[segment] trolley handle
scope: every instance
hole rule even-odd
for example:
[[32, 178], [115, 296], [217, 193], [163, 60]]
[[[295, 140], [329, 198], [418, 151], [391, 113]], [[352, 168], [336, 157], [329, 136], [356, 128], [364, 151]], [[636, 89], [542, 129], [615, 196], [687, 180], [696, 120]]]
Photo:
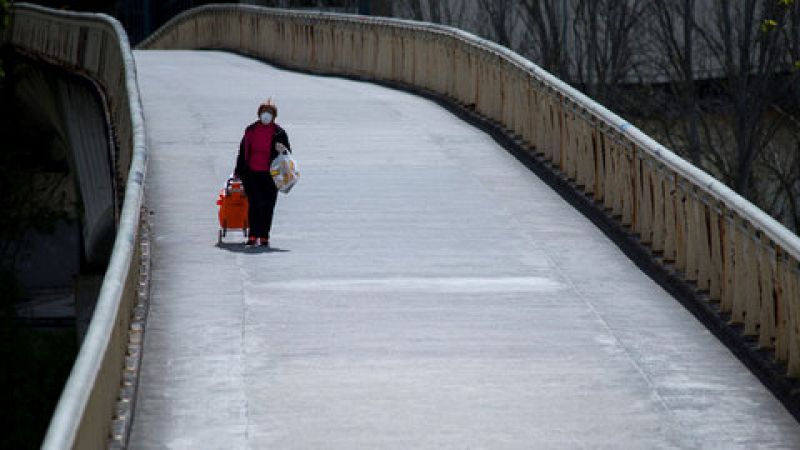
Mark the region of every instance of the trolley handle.
[[[233, 192], [241, 192], [244, 196], [244, 188], [243, 181], [239, 178], [232, 176], [226, 181], [225, 189], [224, 190], [227, 196]], [[234, 189], [232, 186], [233, 183], [239, 183], [238, 187]]]

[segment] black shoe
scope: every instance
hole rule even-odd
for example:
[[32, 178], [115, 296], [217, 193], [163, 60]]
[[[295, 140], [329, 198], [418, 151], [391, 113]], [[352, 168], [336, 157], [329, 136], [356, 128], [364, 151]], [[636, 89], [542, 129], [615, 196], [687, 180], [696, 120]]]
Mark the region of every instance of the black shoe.
[[248, 239], [245, 244], [247, 246], [255, 246], [257, 242], [256, 239]]
[[268, 239], [260, 239], [260, 241], [259, 246], [264, 247], [269, 247], [269, 243]]

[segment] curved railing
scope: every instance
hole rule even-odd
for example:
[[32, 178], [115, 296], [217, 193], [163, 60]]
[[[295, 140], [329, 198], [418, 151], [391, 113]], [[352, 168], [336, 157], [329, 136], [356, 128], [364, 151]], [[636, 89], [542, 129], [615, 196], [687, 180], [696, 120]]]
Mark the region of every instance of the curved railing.
[[144, 125], [133, 57], [125, 31], [116, 20], [106, 15], [64, 12], [26, 4], [16, 4], [11, 8], [12, 18], [11, 23], [2, 40], [21, 52], [90, 78], [102, 88], [116, 140], [115, 170], [124, 190], [124, 201], [120, 212], [115, 243], [91, 322], [50, 424], [42, 447], [48, 449], [79, 448], [103, 448], [108, 446], [115, 402], [120, 392], [122, 371], [125, 361], [129, 321], [137, 290], [139, 249], [139, 232], [140, 212], [144, 199], [143, 186], [146, 163]]
[[742, 324], [746, 335], [757, 336], [760, 347], [774, 350], [775, 358], [786, 365], [790, 378], [800, 376], [800, 238], [720, 182], [679, 157], [618, 116], [514, 52], [466, 32], [444, 26], [400, 20], [318, 13], [301, 13], [247, 6], [212, 5], [187, 11], [168, 23], [140, 45], [148, 49], [225, 49], [301, 70], [381, 81], [434, 92], [481, 115], [520, 137], [529, 150], [543, 155], [557, 171], [566, 176], [648, 245], [662, 264], [668, 264], [720, 305], [721, 312], [731, 314], [731, 322]]

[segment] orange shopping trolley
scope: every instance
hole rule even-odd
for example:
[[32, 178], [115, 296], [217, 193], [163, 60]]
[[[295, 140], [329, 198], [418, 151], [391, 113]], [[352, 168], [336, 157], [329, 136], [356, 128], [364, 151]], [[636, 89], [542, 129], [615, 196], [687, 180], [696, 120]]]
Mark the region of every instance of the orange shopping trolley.
[[220, 228], [218, 232], [218, 243], [221, 243], [229, 230], [241, 230], [244, 236], [247, 237], [248, 231], [248, 201], [244, 191], [243, 182], [237, 178], [228, 178], [225, 188], [220, 190], [219, 197], [216, 203], [219, 207], [219, 222]]

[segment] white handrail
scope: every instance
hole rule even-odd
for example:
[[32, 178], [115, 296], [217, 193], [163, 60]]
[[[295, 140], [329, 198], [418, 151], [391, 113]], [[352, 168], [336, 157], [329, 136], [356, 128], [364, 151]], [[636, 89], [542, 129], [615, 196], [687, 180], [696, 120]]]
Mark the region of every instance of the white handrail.
[[[117, 238], [92, 322], [53, 419], [43, 448], [64, 448], [72, 445], [75, 441], [92, 393], [87, 387], [94, 388], [109, 347], [125, 286], [135, 252], [140, 209], [143, 199], [142, 185], [145, 172], [146, 156], [144, 136], [144, 126], [133, 58], [124, 30], [115, 19], [99, 14], [70, 13], [17, 3], [12, 10], [16, 14], [24, 11], [75, 24], [96, 23], [111, 28], [117, 36], [129, 103], [132, 138], [132, 158]], [[728, 209], [748, 222], [797, 260], [800, 260], [800, 238], [764, 212], [720, 182], [675, 154], [609, 110], [523, 57], [506, 48], [467, 32], [447, 26], [396, 19], [355, 16], [332, 13], [291, 12], [244, 5], [232, 6], [210, 5], [187, 11], [176, 17], [141, 44], [144, 49], [156, 42], [175, 25], [207, 12], [248, 12], [298, 19], [333, 21], [352, 24], [363, 24], [418, 31], [448, 36], [489, 52], [524, 70], [554, 93], [566, 98], [626, 138], [649, 156], [686, 180], [697, 189], [725, 204]], [[57, 55], [44, 55], [58, 60]]]
[[528, 72], [543, 83], [616, 129], [619, 133], [624, 135], [656, 160], [667, 166], [698, 188], [715, 198], [740, 215], [797, 259], [800, 260], [800, 238], [772, 217], [721, 182], [676, 154], [619, 116], [526, 58], [507, 48], [463, 30], [445, 25], [401, 19], [350, 15], [338, 13], [305, 11], [296, 12], [250, 5], [207, 5], [185, 11], [174, 18], [140, 44], [140, 48], [146, 48], [174, 25], [203, 12], [224, 11], [248, 11], [253, 13], [300, 18], [332, 20], [354, 23], [363, 23], [445, 34], [495, 53]]
[[[648, 244], [665, 270], [676, 271], [719, 304], [720, 312], [730, 313], [730, 322], [744, 325], [744, 333], [758, 337], [759, 347], [773, 350], [776, 361], [786, 364], [788, 377], [800, 377], [800, 327], [800, 238], [723, 183], [684, 160], [617, 115], [513, 51], [464, 31], [446, 26], [398, 19], [369, 17], [317, 12], [293, 12], [247, 5], [208, 5], [181, 13], [142, 43], [142, 48], [181, 49], [213, 48], [243, 53], [294, 69], [378, 81], [430, 92], [468, 108], [521, 137], [525, 146], [535, 151], [595, 201]], [[280, 47], [270, 44], [282, 39]]]
[[[129, 311], [120, 311], [124, 296], [134, 295], [127, 288], [135, 258], [141, 208], [144, 198], [143, 186], [146, 169], [146, 150], [144, 120], [138, 88], [134, 58], [124, 29], [116, 19], [104, 14], [82, 13], [61, 11], [18, 2], [11, 7], [12, 23], [6, 40], [11, 45], [73, 70], [87, 73], [106, 89], [112, 88], [112, 80], [104, 79], [105, 73], [92, 73], [92, 68], [80, 67], [71, 54], [58, 52], [73, 49], [58, 41], [58, 36], [47, 34], [47, 22], [55, 22], [62, 26], [99, 28], [109, 30], [112, 36], [108, 44], [116, 46], [121, 57], [120, 68], [123, 72], [109, 75], [122, 77], [124, 92], [114, 93], [126, 97], [130, 123], [114, 123], [115, 127], [130, 130], [131, 143], [120, 142], [121, 152], [130, 152], [130, 167], [126, 177], [125, 192], [115, 241], [91, 322], [52, 418], [42, 446], [45, 449], [63, 449], [75, 446], [86, 416], [93, 413], [87, 411], [90, 401], [98, 386], [104, 364], [109, 353], [114, 351], [112, 339], [120, 318], [128, 319]], [[15, 34], [25, 17], [42, 25], [36, 41]], [[108, 415], [105, 424], [89, 424], [102, 430], [109, 430], [112, 417]], [[111, 382], [107, 388], [115, 391], [104, 394], [116, 396], [119, 386], [118, 380]], [[106, 442], [109, 437], [107, 433], [89, 440], [95, 442]], [[101, 408], [110, 412], [114, 402]], [[121, 366], [114, 368], [117, 375], [121, 374]], [[124, 358], [124, 354], [115, 356]]]

